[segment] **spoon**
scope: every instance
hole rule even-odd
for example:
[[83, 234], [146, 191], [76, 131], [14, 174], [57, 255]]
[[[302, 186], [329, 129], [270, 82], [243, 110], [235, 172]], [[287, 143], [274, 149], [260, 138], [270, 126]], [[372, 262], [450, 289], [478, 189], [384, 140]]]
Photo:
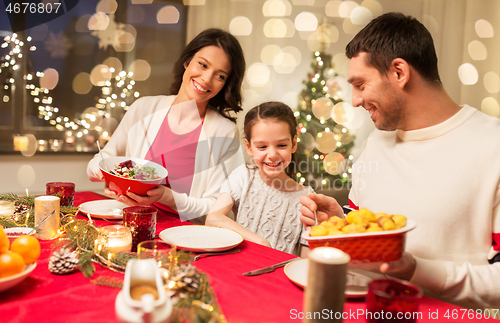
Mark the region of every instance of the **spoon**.
[[54, 209], [51, 213], [35, 226], [28, 234], [29, 235], [30, 235], [37, 229], [47, 220], [55, 213], [55, 211]]
[[101, 158], [105, 168], [108, 173], [109, 171], [109, 170], [104, 160], [104, 157], [103, 157], [99, 142], [98, 140], [96, 141], [99, 152]]
[[240, 249], [238, 248], [223, 252], [219, 252], [207, 253], [203, 253], [199, 254], [194, 257], [194, 261], [198, 260], [199, 259], [203, 256], [208, 256], [225, 255], [229, 254], [238, 253], [240, 252]]
[[318, 226], [318, 223], [316, 211], [314, 211], [315, 225], [313, 226]]

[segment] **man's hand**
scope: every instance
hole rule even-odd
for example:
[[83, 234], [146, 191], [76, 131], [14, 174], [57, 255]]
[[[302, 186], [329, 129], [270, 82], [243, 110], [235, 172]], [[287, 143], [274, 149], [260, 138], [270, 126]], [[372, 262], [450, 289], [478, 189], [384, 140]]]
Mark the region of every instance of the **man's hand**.
[[301, 215], [300, 219], [306, 228], [315, 224], [314, 216], [314, 211], [317, 211], [316, 214], [319, 223], [326, 220], [330, 217], [335, 216], [344, 217], [343, 209], [334, 198], [320, 194], [312, 193], [305, 195], [300, 198], [300, 203], [302, 204], [301, 211]]
[[349, 268], [356, 269], [361, 269], [367, 271], [388, 275], [400, 279], [405, 280], [409, 280], [412, 278], [416, 268], [416, 261], [412, 255], [412, 254], [405, 252], [402, 257], [398, 260], [393, 262], [386, 262], [368, 263], [364, 263], [360, 261], [353, 261], [349, 264]]

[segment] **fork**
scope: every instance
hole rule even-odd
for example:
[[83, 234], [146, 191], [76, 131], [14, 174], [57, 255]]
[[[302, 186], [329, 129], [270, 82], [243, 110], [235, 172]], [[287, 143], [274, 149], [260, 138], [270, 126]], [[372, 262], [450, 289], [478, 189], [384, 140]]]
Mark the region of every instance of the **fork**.
[[207, 256], [226, 255], [228, 254], [239, 253], [241, 250], [238, 248], [223, 252], [217, 252], [205, 253], [201, 253], [197, 255], [194, 257], [194, 261], [198, 260], [203, 256]]

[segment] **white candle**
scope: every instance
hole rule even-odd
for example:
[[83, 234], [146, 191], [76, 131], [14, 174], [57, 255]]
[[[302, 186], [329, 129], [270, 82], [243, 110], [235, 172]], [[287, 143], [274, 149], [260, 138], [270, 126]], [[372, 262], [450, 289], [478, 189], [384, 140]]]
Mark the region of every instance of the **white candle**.
[[10, 201], [6, 201], [0, 200], [0, 216], [3, 216], [8, 217], [14, 214], [15, 209], [15, 205], [14, 202]]
[[98, 241], [97, 240], [97, 245], [102, 245], [104, 249], [111, 253], [117, 253], [121, 251], [130, 251], [132, 246], [132, 239], [131, 232], [129, 228], [121, 225], [111, 225], [100, 228], [100, 230], [107, 236], [107, 240], [104, 240], [104, 237]]
[[55, 213], [48, 219], [38, 228], [38, 232], [36, 233], [36, 237], [43, 240], [53, 239], [57, 236], [60, 225], [60, 198], [55, 196], [40, 196], [35, 198], [35, 227], [41, 222], [55, 210]]

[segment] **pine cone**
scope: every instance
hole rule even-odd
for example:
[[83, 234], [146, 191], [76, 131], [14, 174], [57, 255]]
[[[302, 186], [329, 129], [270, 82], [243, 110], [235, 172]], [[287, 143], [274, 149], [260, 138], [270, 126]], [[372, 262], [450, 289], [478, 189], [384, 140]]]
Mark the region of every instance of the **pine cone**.
[[54, 274], [66, 274], [72, 272], [77, 267], [78, 263], [78, 259], [75, 252], [70, 250], [69, 248], [63, 248], [54, 252], [50, 259], [49, 265], [48, 267], [50, 272]]
[[21, 214], [29, 210], [29, 207], [27, 205], [19, 203], [15, 205], [15, 209], [14, 213], [17, 214]]
[[181, 264], [175, 272], [168, 280], [176, 283], [171, 289], [176, 291], [176, 294], [180, 294], [181, 297], [185, 296], [186, 291], [190, 292], [198, 289], [200, 285], [200, 274], [192, 264]]

